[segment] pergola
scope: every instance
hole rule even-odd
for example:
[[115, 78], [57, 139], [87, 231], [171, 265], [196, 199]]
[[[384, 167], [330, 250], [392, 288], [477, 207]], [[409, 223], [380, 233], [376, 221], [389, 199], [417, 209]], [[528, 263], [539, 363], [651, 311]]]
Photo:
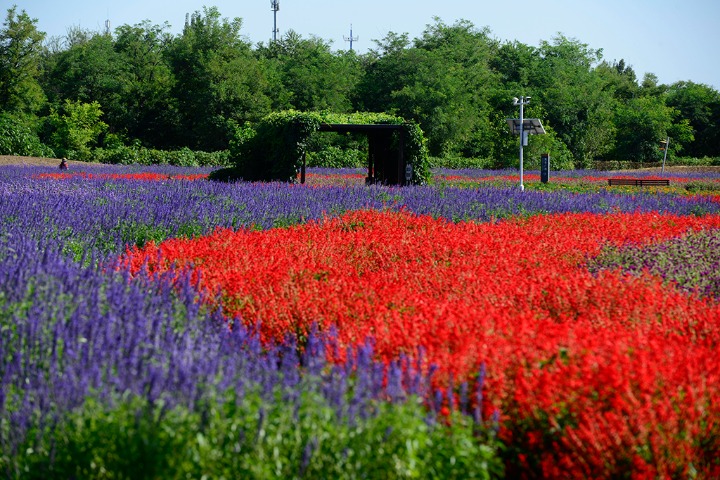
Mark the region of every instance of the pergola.
[[[373, 184], [378, 183], [386, 185], [409, 185], [409, 177], [406, 173], [406, 166], [404, 137], [402, 133], [403, 125], [393, 124], [332, 124], [324, 123], [320, 125], [319, 131], [324, 132], [349, 133], [357, 133], [366, 134], [368, 138], [368, 173], [366, 179], [366, 184]], [[305, 183], [305, 173], [306, 163], [304, 157], [301, 169], [301, 183]], [[397, 132], [397, 147], [393, 149], [393, 135]]]

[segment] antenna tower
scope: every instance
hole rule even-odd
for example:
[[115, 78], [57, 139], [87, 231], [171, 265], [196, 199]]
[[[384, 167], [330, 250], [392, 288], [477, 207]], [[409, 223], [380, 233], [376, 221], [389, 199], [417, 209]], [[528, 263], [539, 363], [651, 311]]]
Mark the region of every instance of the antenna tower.
[[105, 29], [104, 33], [109, 36], [111, 33], [111, 25], [109, 17], [109, 9], [108, 7], [107, 12], [105, 24]]
[[273, 29], [272, 34], [273, 42], [277, 40], [278, 27], [277, 29], [277, 13], [279, 10], [279, 0], [271, 0], [271, 9], [273, 12]]
[[343, 37], [345, 41], [350, 43], [350, 51], [354, 50], [353, 49], [353, 43], [354, 41], [358, 41], [359, 37], [357, 36], [353, 36], [352, 23], [350, 26], [350, 36], [343, 36]]

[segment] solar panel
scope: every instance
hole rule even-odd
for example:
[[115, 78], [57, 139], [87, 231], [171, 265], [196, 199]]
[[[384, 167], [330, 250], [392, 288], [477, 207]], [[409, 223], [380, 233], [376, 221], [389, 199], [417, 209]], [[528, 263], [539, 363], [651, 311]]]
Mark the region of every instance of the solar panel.
[[[546, 132], [543, 127], [540, 119], [534, 118], [524, 118], [523, 121], [523, 131], [527, 131], [529, 135], [530, 134], [534, 135], [541, 134], [545, 134]], [[512, 134], [519, 135], [520, 133], [520, 119], [507, 119], [508, 126], [510, 127]]]

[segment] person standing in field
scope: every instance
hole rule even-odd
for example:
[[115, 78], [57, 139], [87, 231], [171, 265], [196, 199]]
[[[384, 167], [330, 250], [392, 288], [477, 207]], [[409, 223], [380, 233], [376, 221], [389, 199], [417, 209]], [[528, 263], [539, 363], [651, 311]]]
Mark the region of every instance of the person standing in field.
[[67, 160], [66, 158], [62, 158], [60, 163], [59, 165], [59, 169], [63, 170], [67, 170], [68, 168]]

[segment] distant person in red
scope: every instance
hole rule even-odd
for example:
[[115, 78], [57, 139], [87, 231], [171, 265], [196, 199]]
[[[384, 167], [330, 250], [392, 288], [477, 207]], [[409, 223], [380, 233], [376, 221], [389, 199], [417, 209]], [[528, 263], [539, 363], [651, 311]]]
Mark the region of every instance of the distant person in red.
[[68, 166], [66, 158], [62, 158], [61, 162], [59, 166], [59, 169], [63, 170], [67, 170], [68, 168]]

